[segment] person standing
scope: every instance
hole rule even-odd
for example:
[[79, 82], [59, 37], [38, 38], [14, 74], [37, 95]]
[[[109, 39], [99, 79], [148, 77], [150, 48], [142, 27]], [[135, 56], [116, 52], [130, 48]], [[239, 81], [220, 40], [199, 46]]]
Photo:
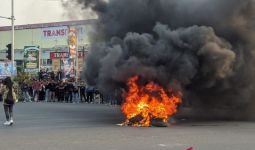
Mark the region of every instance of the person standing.
[[73, 82], [73, 102], [78, 104], [79, 102], [80, 104], [79, 92], [78, 83], [77, 82]]
[[48, 85], [49, 92], [48, 97], [49, 102], [55, 102], [55, 96], [56, 84], [54, 80], [53, 81], [52, 79]]
[[57, 75], [57, 80], [62, 80], [63, 78], [63, 72], [60, 70], [59, 70], [56, 75]]
[[51, 73], [50, 71], [50, 78], [51, 80], [55, 80], [55, 74], [53, 70]]
[[41, 82], [38, 80], [34, 80], [34, 82], [32, 84], [33, 93], [33, 97], [35, 102], [38, 102], [39, 97], [39, 93], [42, 87]]
[[45, 102], [48, 102], [49, 100], [49, 81], [46, 81], [44, 87], [45, 85]]
[[85, 89], [86, 91], [86, 86], [84, 82], [85, 81], [81, 81], [80, 85], [79, 86], [80, 100], [80, 102], [83, 102], [83, 98], [85, 103], [86, 102], [86, 98], [85, 91], [86, 93]]
[[93, 97], [94, 93], [94, 87], [92, 86], [88, 86], [86, 89], [86, 102], [91, 103], [93, 103], [94, 99], [94, 95]]
[[72, 83], [70, 81], [67, 83], [66, 90], [68, 92], [67, 97], [67, 101], [71, 103], [73, 102], [73, 97], [72, 99], [73, 95], [74, 87]]
[[13, 118], [13, 108], [14, 104], [18, 101], [16, 96], [16, 92], [15, 94], [13, 87], [13, 83], [10, 77], [7, 77], [3, 82], [4, 86], [1, 90], [1, 93], [3, 93], [3, 102], [4, 110], [6, 118], [6, 123], [5, 121], [4, 125], [12, 125], [14, 123]]
[[99, 104], [101, 104], [101, 98], [100, 93], [98, 89], [96, 89], [94, 93], [94, 103]]
[[68, 99], [69, 95], [67, 94], [69, 93], [68, 89], [69, 91], [68, 87], [68, 83], [66, 80], [64, 83], [64, 102], [68, 103]]
[[64, 82], [60, 81], [58, 89], [58, 93], [60, 93], [58, 97], [58, 101], [60, 102], [64, 102], [65, 98], [65, 86]]
[[27, 83], [26, 82], [25, 80], [22, 84], [21, 82], [21, 88], [22, 96], [24, 100], [24, 102], [31, 102], [31, 98], [28, 92], [29, 88]]

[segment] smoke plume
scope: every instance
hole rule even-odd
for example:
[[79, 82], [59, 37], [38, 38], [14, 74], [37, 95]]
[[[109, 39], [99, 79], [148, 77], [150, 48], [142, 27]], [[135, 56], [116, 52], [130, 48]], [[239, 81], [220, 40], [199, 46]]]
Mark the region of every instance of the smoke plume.
[[145, 81], [153, 80], [166, 88], [170, 86], [182, 90], [184, 95], [184, 102], [192, 103], [195, 108], [211, 109], [216, 108], [223, 108], [227, 107], [244, 112], [249, 107], [255, 106], [254, 95], [255, 91], [254, 87], [255, 83], [255, 41], [255, 4], [254, 0], [154, 0], [76, 0], [65, 3], [74, 3], [82, 4], [84, 9], [92, 9], [98, 16], [98, 23], [96, 27], [97, 32], [92, 41], [92, 47], [87, 60], [84, 75], [89, 84], [95, 85], [102, 91], [106, 93], [115, 89], [125, 88], [125, 84], [128, 78], [134, 75], [138, 75]]

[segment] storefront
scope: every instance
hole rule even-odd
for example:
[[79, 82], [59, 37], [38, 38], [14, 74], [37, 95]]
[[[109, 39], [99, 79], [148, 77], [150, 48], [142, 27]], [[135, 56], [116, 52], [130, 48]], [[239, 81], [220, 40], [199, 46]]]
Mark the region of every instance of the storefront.
[[[29, 59], [24, 52], [27, 47], [38, 47], [38, 59], [36, 56], [36, 61], [38, 61], [38, 65], [34, 66], [31, 62], [29, 67], [37, 67], [37, 70], [42, 69], [47, 69], [50, 71], [54, 71], [63, 70], [68, 67], [64, 65], [69, 65], [76, 64], [76, 53], [78, 56], [78, 67], [79, 72], [82, 70], [86, 56], [89, 48], [90, 42], [89, 34], [93, 31], [93, 27], [96, 21], [94, 20], [82, 20], [78, 21], [74, 21], [60, 22], [39, 24], [23, 25], [15, 26], [15, 47], [14, 45], [15, 52], [14, 56], [17, 66], [21, 67], [23, 71], [28, 71], [27, 68], [26, 61]], [[0, 27], [0, 61], [6, 60], [5, 55], [6, 49], [6, 45], [10, 43], [11, 39], [11, 27]], [[70, 61], [70, 54], [74, 55]], [[76, 50], [71, 53], [70, 49]], [[74, 32], [71, 35], [71, 31]]]

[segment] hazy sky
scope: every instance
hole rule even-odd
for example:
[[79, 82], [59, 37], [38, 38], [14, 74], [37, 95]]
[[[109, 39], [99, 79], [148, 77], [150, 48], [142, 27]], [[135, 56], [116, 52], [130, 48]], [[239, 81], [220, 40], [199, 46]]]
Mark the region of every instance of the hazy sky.
[[[76, 18], [71, 18], [67, 17], [67, 11], [64, 10], [61, 5], [60, 0], [14, 0], [15, 6], [15, 16], [16, 20], [15, 23], [17, 25], [25, 24], [42, 23], [52, 22], [63, 21], [80, 19], [82, 19], [78, 17]], [[4, 16], [9, 17], [11, 16], [11, 0], [0, 0], [0, 16]], [[11, 25], [11, 21], [9, 20], [0, 18], [0, 26], [7, 26]]]

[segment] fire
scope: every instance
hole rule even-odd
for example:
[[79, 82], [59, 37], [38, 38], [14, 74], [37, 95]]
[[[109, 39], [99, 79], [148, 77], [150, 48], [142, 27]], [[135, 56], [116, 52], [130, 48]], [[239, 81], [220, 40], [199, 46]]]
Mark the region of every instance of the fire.
[[138, 80], [138, 76], [134, 76], [129, 79], [127, 84], [129, 88], [129, 90], [125, 95], [125, 101], [123, 105], [122, 106], [122, 111], [126, 116], [126, 120], [125, 124], [127, 125], [138, 126], [142, 126], [147, 127], [151, 125], [151, 121], [154, 119], [159, 119], [163, 121], [165, 123], [167, 123], [169, 117], [170, 117], [177, 112], [177, 105], [181, 103], [181, 93], [179, 92], [175, 93], [170, 91], [166, 92], [162, 87], [157, 84], [153, 83], [155, 82], [150, 82], [144, 86], [139, 87], [137, 83], [135, 82]]

